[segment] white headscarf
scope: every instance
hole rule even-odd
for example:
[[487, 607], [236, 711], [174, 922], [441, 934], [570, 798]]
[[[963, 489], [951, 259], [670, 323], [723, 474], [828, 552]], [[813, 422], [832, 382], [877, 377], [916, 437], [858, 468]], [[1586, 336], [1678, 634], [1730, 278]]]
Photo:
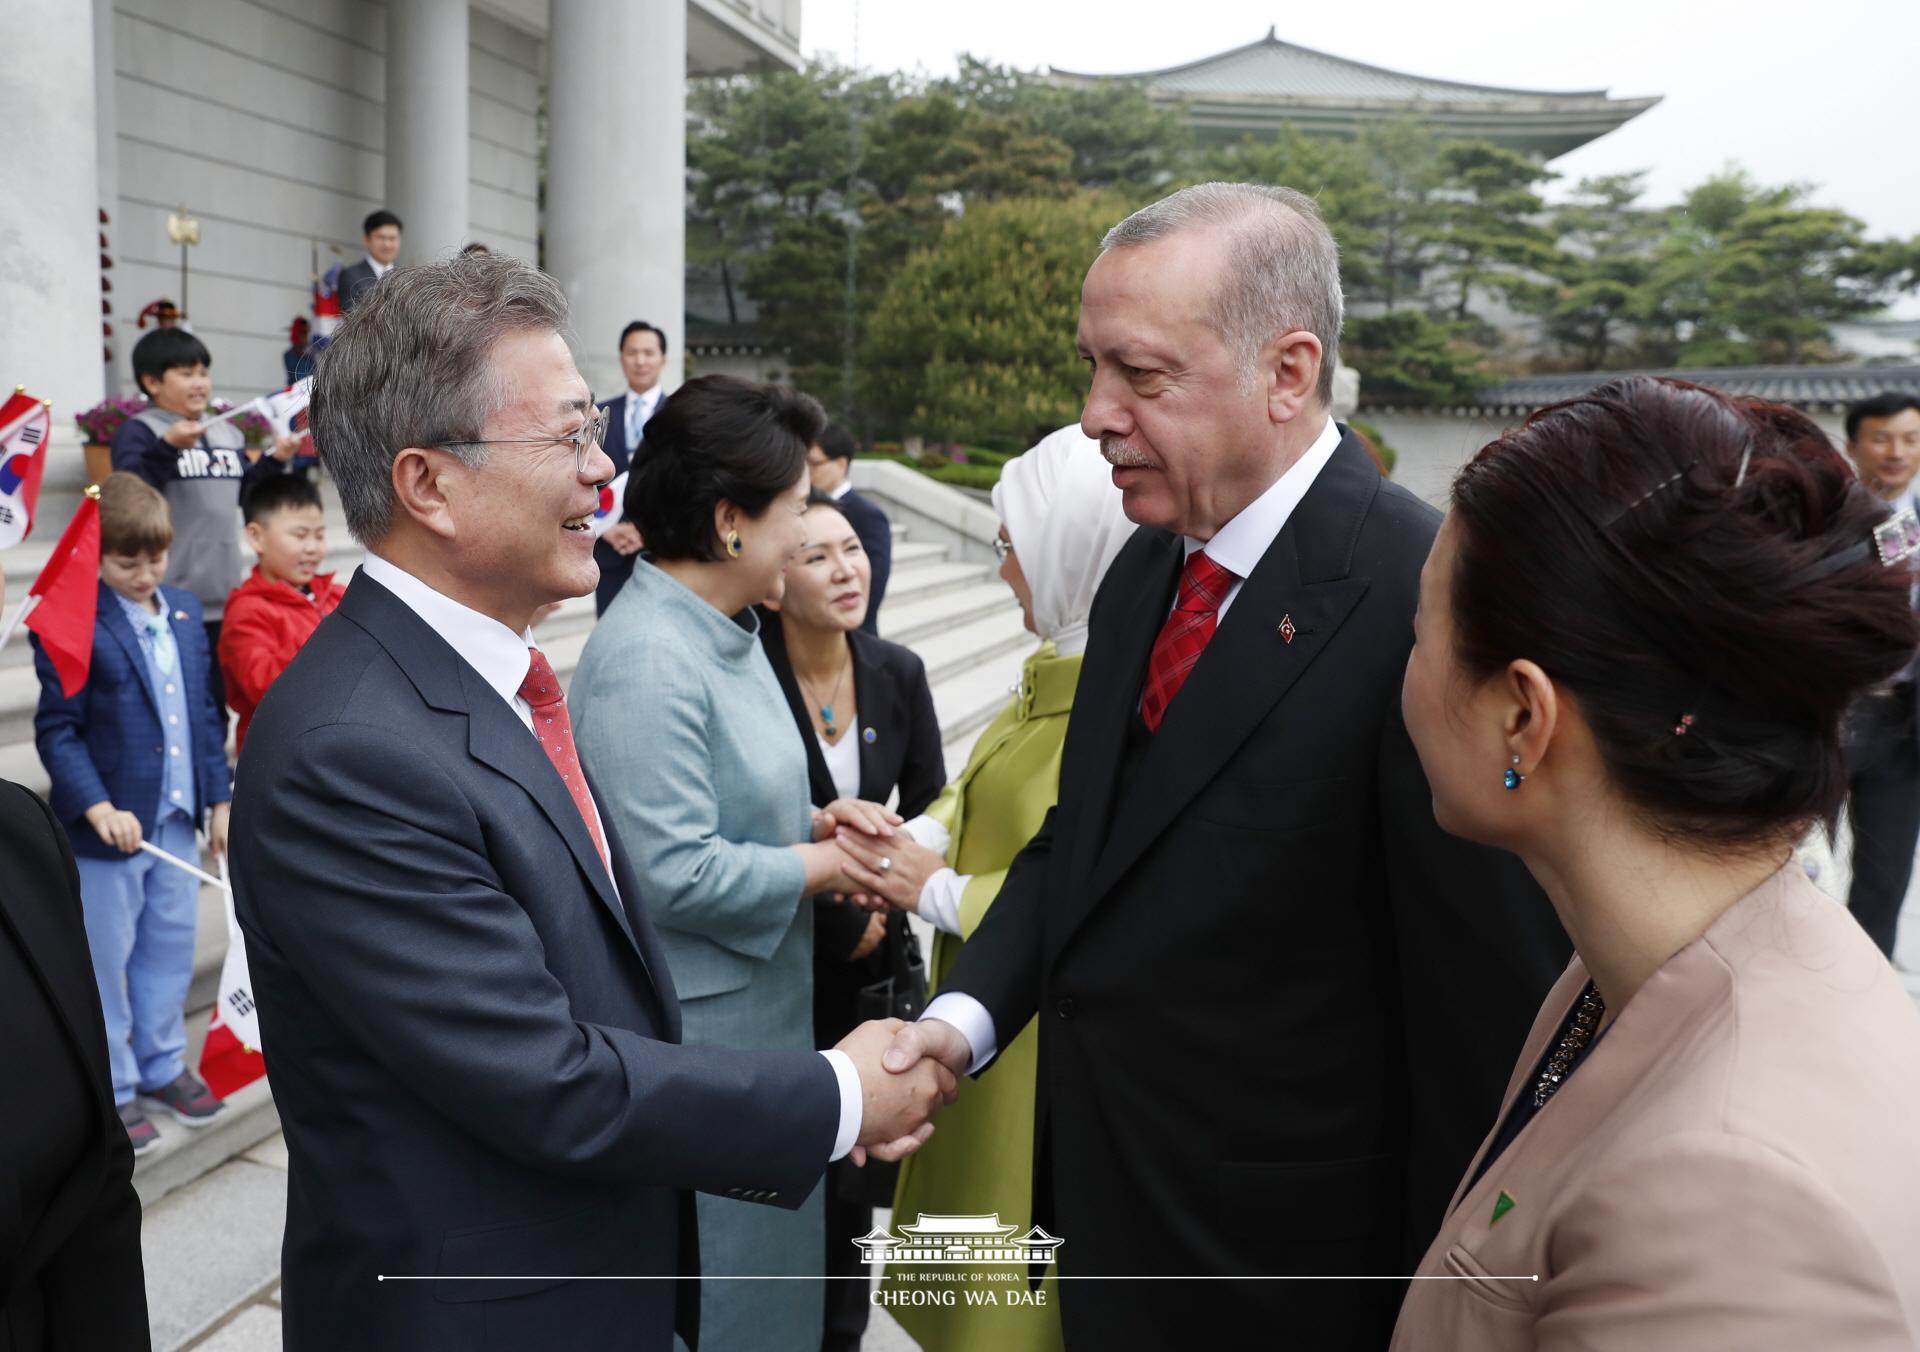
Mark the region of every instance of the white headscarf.
[[1109, 565], [1136, 527], [1122, 512], [1122, 494], [1114, 485], [1097, 441], [1087, 438], [1075, 424], [1049, 434], [1029, 451], [1007, 462], [993, 491], [993, 504], [1005, 526], [1032, 594], [1034, 623], [1041, 639], [1053, 641], [1062, 657], [1085, 651], [1089, 611], [1099, 585]]

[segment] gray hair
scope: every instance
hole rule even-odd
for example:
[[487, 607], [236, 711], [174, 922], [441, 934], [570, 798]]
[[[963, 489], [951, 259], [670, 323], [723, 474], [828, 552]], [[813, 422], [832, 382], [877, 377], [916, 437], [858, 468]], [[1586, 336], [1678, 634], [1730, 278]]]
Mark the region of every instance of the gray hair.
[[380, 541], [391, 529], [393, 513], [392, 468], [398, 452], [406, 447], [443, 447], [472, 467], [485, 463], [486, 448], [473, 445], [503, 401], [504, 384], [490, 357], [498, 340], [523, 331], [566, 332], [569, 306], [558, 284], [538, 269], [504, 254], [476, 254], [393, 272], [378, 283], [354, 309], [318, 362], [308, 416], [319, 457], [339, 490], [349, 531], [364, 546]]
[[1132, 214], [1105, 234], [1100, 252], [1154, 242], [1189, 229], [1211, 227], [1232, 231], [1230, 262], [1208, 309], [1207, 321], [1236, 351], [1247, 372], [1265, 344], [1280, 333], [1302, 328], [1319, 339], [1323, 355], [1317, 390], [1321, 402], [1331, 405], [1339, 334], [1344, 310], [1336, 244], [1312, 198], [1291, 188], [1254, 184], [1209, 182], [1183, 189]]

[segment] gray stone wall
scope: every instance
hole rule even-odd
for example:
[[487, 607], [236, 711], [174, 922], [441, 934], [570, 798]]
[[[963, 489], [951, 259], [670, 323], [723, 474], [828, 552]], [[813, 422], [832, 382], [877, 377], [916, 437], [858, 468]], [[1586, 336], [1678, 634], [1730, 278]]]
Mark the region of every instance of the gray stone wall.
[[[384, 197], [385, 7], [370, 0], [113, 0], [114, 203], [107, 204], [111, 216], [115, 386], [131, 393], [130, 359], [138, 310], [157, 297], [179, 298], [179, 249], [166, 239], [166, 217], [184, 202], [201, 224], [201, 244], [191, 250], [190, 321], [215, 355], [215, 389], [228, 398], [242, 399], [281, 383], [289, 322], [309, 309], [313, 241], [319, 241], [321, 268], [360, 257], [359, 223]], [[544, 42], [482, 12], [471, 15], [470, 237], [531, 260], [538, 235], [537, 107], [544, 63]]]

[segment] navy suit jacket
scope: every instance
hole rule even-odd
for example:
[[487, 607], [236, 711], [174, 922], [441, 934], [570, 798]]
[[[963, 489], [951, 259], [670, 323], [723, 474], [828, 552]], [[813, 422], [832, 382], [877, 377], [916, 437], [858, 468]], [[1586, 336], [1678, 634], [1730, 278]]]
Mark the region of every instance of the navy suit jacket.
[[[139, 639], [112, 591], [102, 582], [98, 591], [94, 637], [87, 683], [71, 698], [65, 697], [52, 661], [34, 638], [34, 660], [42, 687], [34, 724], [38, 752], [51, 780], [50, 801], [55, 815], [67, 832], [76, 855], [121, 860], [127, 855], [105, 843], [85, 820], [85, 809], [103, 800], [138, 817], [145, 838], [153, 834], [167, 753], [159, 712], [159, 694], [153, 689]], [[186, 752], [193, 760], [198, 815], [231, 797], [224, 714], [209, 690], [210, 657], [200, 600], [188, 592], [163, 585], [158, 592], [168, 611], [191, 724]]]
[[[560, 775], [516, 712], [410, 608], [363, 573], [260, 704], [241, 758], [232, 834], [236, 902], [259, 1006], [267, 1065], [291, 1157], [283, 1269], [283, 1331], [288, 1352], [542, 1347], [667, 1350], [675, 1327], [675, 1281], [571, 1282], [577, 1276], [670, 1276], [696, 1270], [689, 1188], [796, 1209], [822, 1175], [840, 1120], [837, 1078], [819, 1055], [681, 1046], [677, 995], [635, 875], [609, 822], [612, 880]], [[681, 1333], [696, 1304], [680, 1283]], [[379, 1274], [432, 1277], [428, 1282], [377, 1282]]]
[[892, 541], [890, 522], [880, 507], [851, 489], [837, 501], [848, 517], [871, 562], [871, 579], [869, 607], [862, 628], [869, 634], [878, 635], [877, 618], [890, 574]]
[[337, 283], [338, 294], [343, 315], [350, 313], [379, 280], [370, 261], [364, 257], [359, 260], [342, 268]]
[[[596, 614], [602, 613], [631, 575], [637, 555], [622, 555], [603, 540], [595, 540], [594, 556], [600, 568], [600, 580], [596, 587]], [[630, 394], [621, 394], [599, 405], [611, 413], [604, 449], [615, 465], [615, 477], [630, 470], [637, 446], [628, 443], [626, 425], [626, 405]], [[626, 519], [622, 504], [619, 519]]]

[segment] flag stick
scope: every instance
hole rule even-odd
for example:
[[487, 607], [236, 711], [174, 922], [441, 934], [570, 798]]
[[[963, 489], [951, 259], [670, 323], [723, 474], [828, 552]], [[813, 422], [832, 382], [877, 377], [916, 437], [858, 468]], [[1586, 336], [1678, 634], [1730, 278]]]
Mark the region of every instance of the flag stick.
[[229, 884], [147, 841], [143, 840], [140, 844], [139, 849], [155, 856], [194, 876], [203, 882], [230, 893], [231, 889]]
[[203, 429], [228, 421], [264, 403], [264, 397], [256, 397], [223, 413], [202, 421]]
[[29, 613], [35, 608], [42, 598], [39, 593], [30, 593], [16, 608], [13, 614], [0, 629], [0, 649], [3, 649]]

